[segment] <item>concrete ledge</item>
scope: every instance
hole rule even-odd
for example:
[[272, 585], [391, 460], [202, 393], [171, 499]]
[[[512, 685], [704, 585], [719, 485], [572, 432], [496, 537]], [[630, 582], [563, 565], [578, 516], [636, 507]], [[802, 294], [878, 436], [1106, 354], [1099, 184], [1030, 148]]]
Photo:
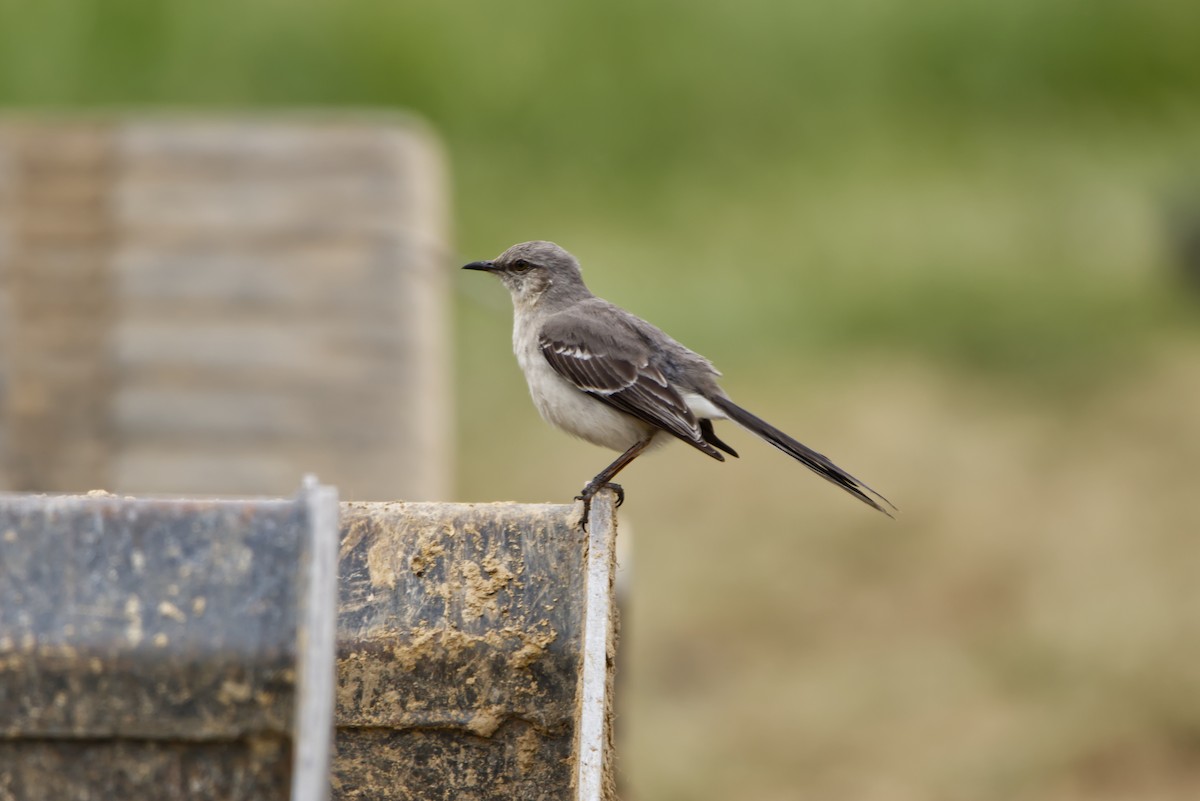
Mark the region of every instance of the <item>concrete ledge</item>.
[[336, 493], [309, 482], [295, 500], [213, 501], [141, 500], [98, 494], [87, 496], [0, 495], [0, 778], [0, 797], [7, 799], [291, 799], [315, 801], [325, 798], [332, 711], [332, 616], [335, 582], [314, 579], [313, 566], [335, 554]]
[[615, 512], [612, 494], [596, 497], [586, 529], [579, 519], [581, 505], [342, 503], [332, 489], [309, 481], [295, 500], [192, 501], [90, 496], [0, 495], [0, 799], [290, 799], [320, 801], [330, 792], [343, 799], [613, 799], [611, 696], [616, 629], [613, 592]]
[[611, 795], [610, 649], [615, 635], [612, 588], [615, 518], [611, 495], [595, 501], [587, 532], [578, 523], [579, 506], [342, 503], [335, 797], [350, 799], [601, 799]]

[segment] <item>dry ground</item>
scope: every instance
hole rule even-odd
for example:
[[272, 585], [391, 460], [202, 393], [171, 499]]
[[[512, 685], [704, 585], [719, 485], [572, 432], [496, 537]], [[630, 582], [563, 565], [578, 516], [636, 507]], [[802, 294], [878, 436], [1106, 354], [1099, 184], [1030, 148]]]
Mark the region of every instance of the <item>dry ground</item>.
[[[746, 436], [730, 437], [744, 458], [722, 466], [675, 447], [629, 469], [625, 531], [635, 531], [632, 601], [621, 655], [620, 744], [626, 797], [634, 800], [827, 798], [896, 801], [942, 799], [1149, 800], [1200, 798], [1200, 469], [1200, 345], [1164, 344], [1117, 380], [1067, 397], [1041, 398], [1035, 388], [1011, 389], [908, 363], [826, 378], [797, 403], [758, 407], [764, 416], [808, 438], [893, 499], [904, 511], [894, 523], [863, 508]], [[600, 466], [604, 455], [569, 444]]]

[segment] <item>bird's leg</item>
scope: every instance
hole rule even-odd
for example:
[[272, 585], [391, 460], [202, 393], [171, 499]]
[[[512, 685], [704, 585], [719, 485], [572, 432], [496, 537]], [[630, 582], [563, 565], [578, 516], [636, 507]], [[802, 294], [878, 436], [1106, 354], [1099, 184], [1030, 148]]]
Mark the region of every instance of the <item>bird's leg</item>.
[[617, 493], [618, 499], [617, 505], [620, 506], [624, 500], [624, 489], [619, 485], [611, 483], [613, 478], [626, 466], [636, 458], [650, 444], [653, 434], [637, 442], [623, 453], [588, 483], [575, 499], [584, 501], [584, 513], [586, 518], [592, 497], [600, 490], [607, 487], [612, 489]]

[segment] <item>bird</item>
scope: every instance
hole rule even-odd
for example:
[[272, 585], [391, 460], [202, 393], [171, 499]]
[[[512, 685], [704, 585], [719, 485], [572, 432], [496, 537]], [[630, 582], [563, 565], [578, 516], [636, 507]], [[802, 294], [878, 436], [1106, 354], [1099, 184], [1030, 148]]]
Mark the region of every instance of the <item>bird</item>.
[[892, 518], [896, 505], [828, 459], [734, 402], [718, 384], [719, 372], [712, 363], [643, 319], [591, 293], [584, 282], [580, 263], [572, 254], [553, 242], [538, 240], [514, 244], [494, 259], [469, 262], [462, 269], [494, 274], [510, 292], [514, 308], [513, 349], [541, 418], [577, 438], [620, 452], [619, 456], [585, 485], [577, 499], [584, 501], [585, 513], [594, 495], [607, 486], [624, 502], [624, 490], [612, 480], [645, 450], [676, 438], [719, 462], [739, 454], [716, 434], [713, 421], [732, 420], [872, 508]]

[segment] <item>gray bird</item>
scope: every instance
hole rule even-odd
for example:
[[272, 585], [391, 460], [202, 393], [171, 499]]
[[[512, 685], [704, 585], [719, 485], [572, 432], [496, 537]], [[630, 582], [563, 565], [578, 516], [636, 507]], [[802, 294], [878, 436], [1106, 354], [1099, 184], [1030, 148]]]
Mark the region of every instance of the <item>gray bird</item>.
[[580, 439], [618, 451], [622, 454], [588, 483], [578, 497], [587, 505], [598, 490], [610, 486], [623, 501], [623, 489], [611, 483], [617, 474], [647, 448], [676, 437], [718, 461], [738, 454], [715, 434], [713, 420], [731, 419], [878, 511], [891, 515], [876, 499], [895, 510], [890, 501], [819, 454], [748, 411], [734, 404], [716, 382], [720, 374], [709, 360], [688, 349], [656, 327], [593, 294], [585, 287], [578, 259], [551, 241], [531, 241], [512, 246], [494, 260], [471, 262], [462, 269], [485, 271], [497, 276], [510, 291], [514, 306], [513, 348], [538, 411], [545, 420]]

